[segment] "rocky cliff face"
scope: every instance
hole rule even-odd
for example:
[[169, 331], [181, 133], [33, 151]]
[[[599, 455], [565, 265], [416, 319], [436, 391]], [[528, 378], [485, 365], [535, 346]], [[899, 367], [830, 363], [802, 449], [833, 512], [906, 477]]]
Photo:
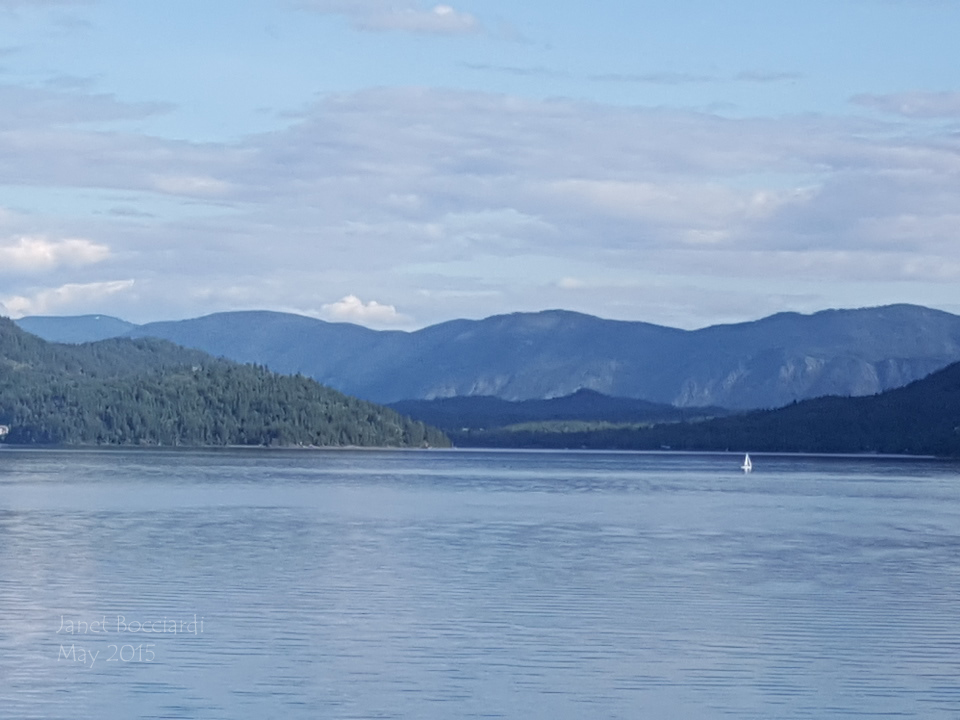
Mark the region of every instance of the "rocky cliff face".
[[781, 407], [794, 401], [827, 395], [856, 396], [872, 395], [907, 384], [947, 365], [953, 360], [948, 357], [908, 359], [890, 358], [874, 362], [851, 356], [817, 357], [807, 356], [785, 358], [778, 364], [770, 364], [763, 358], [750, 358], [725, 371], [720, 370], [685, 379], [671, 402], [680, 407], [715, 405], [731, 408]]

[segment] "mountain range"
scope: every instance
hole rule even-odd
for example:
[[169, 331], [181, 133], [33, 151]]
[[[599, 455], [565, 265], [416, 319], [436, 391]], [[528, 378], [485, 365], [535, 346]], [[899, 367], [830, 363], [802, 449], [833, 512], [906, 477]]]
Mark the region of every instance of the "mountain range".
[[28, 317], [17, 321], [22, 328], [49, 340], [80, 342], [114, 336], [159, 338], [240, 362], [262, 364], [279, 373], [305, 375], [345, 393], [380, 403], [468, 396], [490, 396], [512, 401], [563, 397], [584, 388], [608, 395], [684, 407], [720, 406], [735, 409], [774, 408], [808, 398], [830, 395], [864, 396], [903, 386], [960, 359], [960, 316], [919, 306], [901, 304], [872, 308], [821, 311], [813, 314], [781, 313], [755, 321], [685, 330], [639, 322], [609, 320], [562, 310], [502, 315], [479, 320], [454, 320], [411, 332], [374, 330], [346, 323], [332, 323], [298, 315], [261, 311], [219, 313], [189, 320], [134, 325], [108, 316]]
[[758, 410], [693, 422], [667, 422], [642, 426], [596, 425], [582, 428], [575, 423], [552, 423], [452, 432], [451, 437], [457, 445], [466, 447], [618, 449], [623, 450], [677, 450], [794, 453], [900, 454], [960, 457], [960, 363], [956, 363], [905, 386], [867, 397], [843, 398], [834, 396], [810, 399], [772, 410]]

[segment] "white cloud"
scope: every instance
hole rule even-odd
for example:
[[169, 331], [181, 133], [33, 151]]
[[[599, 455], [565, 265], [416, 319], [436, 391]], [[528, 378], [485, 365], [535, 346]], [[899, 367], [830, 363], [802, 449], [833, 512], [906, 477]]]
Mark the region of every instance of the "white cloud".
[[323, 305], [321, 309], [321, 315], [329, 320], [341, 322], [350, 322], [364, 325], [383, 326], [393, 326], [409, 324], [410, 319], [397, 312], [395, 306], [381, 304], [375, 301], [364, 302], [355, 295], [347, 295], [337, 302]]
[[401, 5], [383, 0], [303, 0], [299, 3], [300, 7], [320, 12], [343, 15], [350, 18], [356, 28], [369, 31], [394, 31], [421, 34], [461, 34], [478, 32], [481, 28], [479, 21], [471, 14], [459, 11], [447, 4], [439, 4], [427, 9], [412, 5]]
[[477, 32], [480, 27], [475, 17], [467, 13], [458, 12], [448, 5], [438, 5], [430, 10], [422, 10], [414, 8], [405, 8], [384, 13], [373, 14], [359, 19], [357, 24], [364, 29], [379, 31], [397, 31], [428, 34], [459, 34]]
[[79, 314], [91, 309], [95, 310], [98, 304], [110, 296], [133, 288], [134, 280], [128, 280], [79, 284], [66, 284], [59, 287], [39, 290], [27, 295], [17, 295], [0, 298], [0, 303], [11, 317], [17, 318], [29, 315], [42, 315], [54, 313]]
[[107, 246], [84, 239], [72, 238], [60, 240], [51, 240], [42, 236], [22, 236], [0, 241], [0, 273], [37, 272], [50, 270], [63, 266], [78, 267], [98, 263], [110, 257], [110, 250]]

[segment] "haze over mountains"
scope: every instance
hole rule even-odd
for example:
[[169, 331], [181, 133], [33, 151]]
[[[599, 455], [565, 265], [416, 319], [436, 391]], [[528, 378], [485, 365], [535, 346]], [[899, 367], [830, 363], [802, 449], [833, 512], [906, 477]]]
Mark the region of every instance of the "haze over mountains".
[[481, 320], [454, 320], [413, 332], [377, 331], [346, 323], [331, 323], [296, 315], [262, 311], [222, 313], [189, 320], [133, 326], [105, 315], [70, 318], [24, 318], [16, 322], [23, 328], [48, 340], [78, 342], [116, 335], [160, 338], [241, 362], [259, 363], [281, 373], [301, 373], [343, 392], [378, 402], [480, 395], [519, 400], [562, 397], [583, 389], [683, 407], [718, 406], [739, 409], [779, 407], [797, 400], [827, 395], [862, 396], [902, 386], [960, 359], [960, 316], [910, 304], [873, 308], [823, 311], [810, 315], [782, 313], [755, 321], [687, 331], [640, 322], [613, 321], [561, 310], [495, 316]]

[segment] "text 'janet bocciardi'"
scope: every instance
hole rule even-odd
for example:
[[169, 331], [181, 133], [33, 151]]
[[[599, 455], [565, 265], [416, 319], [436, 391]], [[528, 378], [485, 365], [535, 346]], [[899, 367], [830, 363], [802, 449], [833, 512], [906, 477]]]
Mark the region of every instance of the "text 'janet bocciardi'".
[[[196, 637], [204, 633], [204, 618], [195, 614], [184, 618], [168, 617], [132, 619], [124, 615], [107, 616], [103, 615], [93, 620], [74, 619], [61, 615], [56, 633], [60, 639], [57, 661], [75, 663], [91, 669], [97, 662], [148, 663], [156, 660], [156, 640], [160, 636], [168, 637], [183, 635]], [[69, 638], [70, 644], [64, 642]]]

